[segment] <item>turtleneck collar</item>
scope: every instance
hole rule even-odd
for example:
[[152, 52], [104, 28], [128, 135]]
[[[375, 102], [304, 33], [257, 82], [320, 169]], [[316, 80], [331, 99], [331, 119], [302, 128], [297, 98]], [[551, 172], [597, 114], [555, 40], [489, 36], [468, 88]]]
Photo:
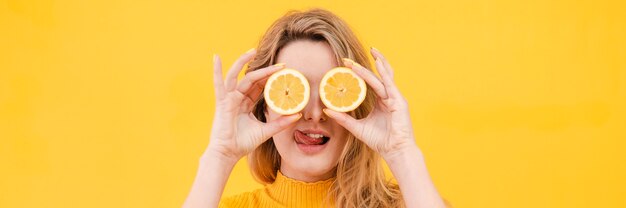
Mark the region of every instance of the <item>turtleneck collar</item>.
[[300, 207], [304, 204], [309, 204], [315, 207], [320, 207], [326, 198], [335, 179], [334, 177], [326, 180], [311, 183], [300, 181], [286, 177], [278, 170], [276, 179], [273, 183], [266, 186], [266, 190], [268, 195], [278, 202], [288, 207]]

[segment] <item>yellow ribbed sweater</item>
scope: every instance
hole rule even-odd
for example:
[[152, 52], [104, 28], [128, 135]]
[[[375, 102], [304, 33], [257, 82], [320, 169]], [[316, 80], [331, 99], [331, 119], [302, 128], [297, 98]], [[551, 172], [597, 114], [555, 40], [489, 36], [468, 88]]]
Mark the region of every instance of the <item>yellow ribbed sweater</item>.
[[322, 181], [310, 183], [294, 180], [283, 175], [278, 171], [276, 179], [274, 183], [267, 185], [263, 188], [230, 197], [223, 198], [218, 206], [222, 208], [263, 207], [294, 207], [311, 208], [328, 207], [328, 203], [324, 201], [328, 193], [335, 178], [333, 178]]

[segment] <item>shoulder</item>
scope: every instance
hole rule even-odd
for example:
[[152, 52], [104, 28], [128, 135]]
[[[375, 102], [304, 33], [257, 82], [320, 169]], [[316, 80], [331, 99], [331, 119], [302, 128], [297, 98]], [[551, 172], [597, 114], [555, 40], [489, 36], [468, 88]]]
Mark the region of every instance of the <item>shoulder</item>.
[[221, 198], [219, 205], [219, 208], [233, 208], [254, 207], [258, 207], [258, 206], [260, 202], [260, 196], [262, 192], [262, 189], [258, 189], [250, 192], [247, 192], [231, 196]]

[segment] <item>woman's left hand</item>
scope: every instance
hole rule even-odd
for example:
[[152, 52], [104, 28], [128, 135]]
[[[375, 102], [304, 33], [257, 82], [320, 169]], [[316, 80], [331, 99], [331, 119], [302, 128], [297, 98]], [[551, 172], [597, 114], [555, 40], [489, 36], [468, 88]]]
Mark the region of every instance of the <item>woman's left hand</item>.
[[328, 109], [324, 109], [324, 112], [362, 141], [371, 148], [378, 152], [385, 160], [389, 160], [394, 156], [406, 150], [410, 151], [417, 149], [414, 139], [414, 135], [409, 113], [407, 101], [401, 94], [395, 84], [393, 78], [393, 69], [381, 53], [372, 47], [371, 53], [375, 59], [376, 67], [379, 74], [380, 78], [371, 71], [349, 59], [344, 59], [344, 64], [349, 67], [368, 84], [378, 97], [375, 103], [375, 107], [366, 118], [357, 120], [346, 113], [341, 113]]

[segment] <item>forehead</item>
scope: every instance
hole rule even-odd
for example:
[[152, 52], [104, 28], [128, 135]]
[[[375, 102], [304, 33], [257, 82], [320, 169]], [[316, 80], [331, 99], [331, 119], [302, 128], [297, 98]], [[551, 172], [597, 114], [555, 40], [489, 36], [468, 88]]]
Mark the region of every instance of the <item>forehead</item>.
[[285, 46], [279, 51], [276, 63], [286, 63], [286, 67], [295, 69], [301, 72], [309, 79], [314, 79], [308, 81], [320, 80], [326, 72], [333, 68], [338, 66], [335, 56], [330, 46], [326, 41], [297, 40], [290, 43]]

